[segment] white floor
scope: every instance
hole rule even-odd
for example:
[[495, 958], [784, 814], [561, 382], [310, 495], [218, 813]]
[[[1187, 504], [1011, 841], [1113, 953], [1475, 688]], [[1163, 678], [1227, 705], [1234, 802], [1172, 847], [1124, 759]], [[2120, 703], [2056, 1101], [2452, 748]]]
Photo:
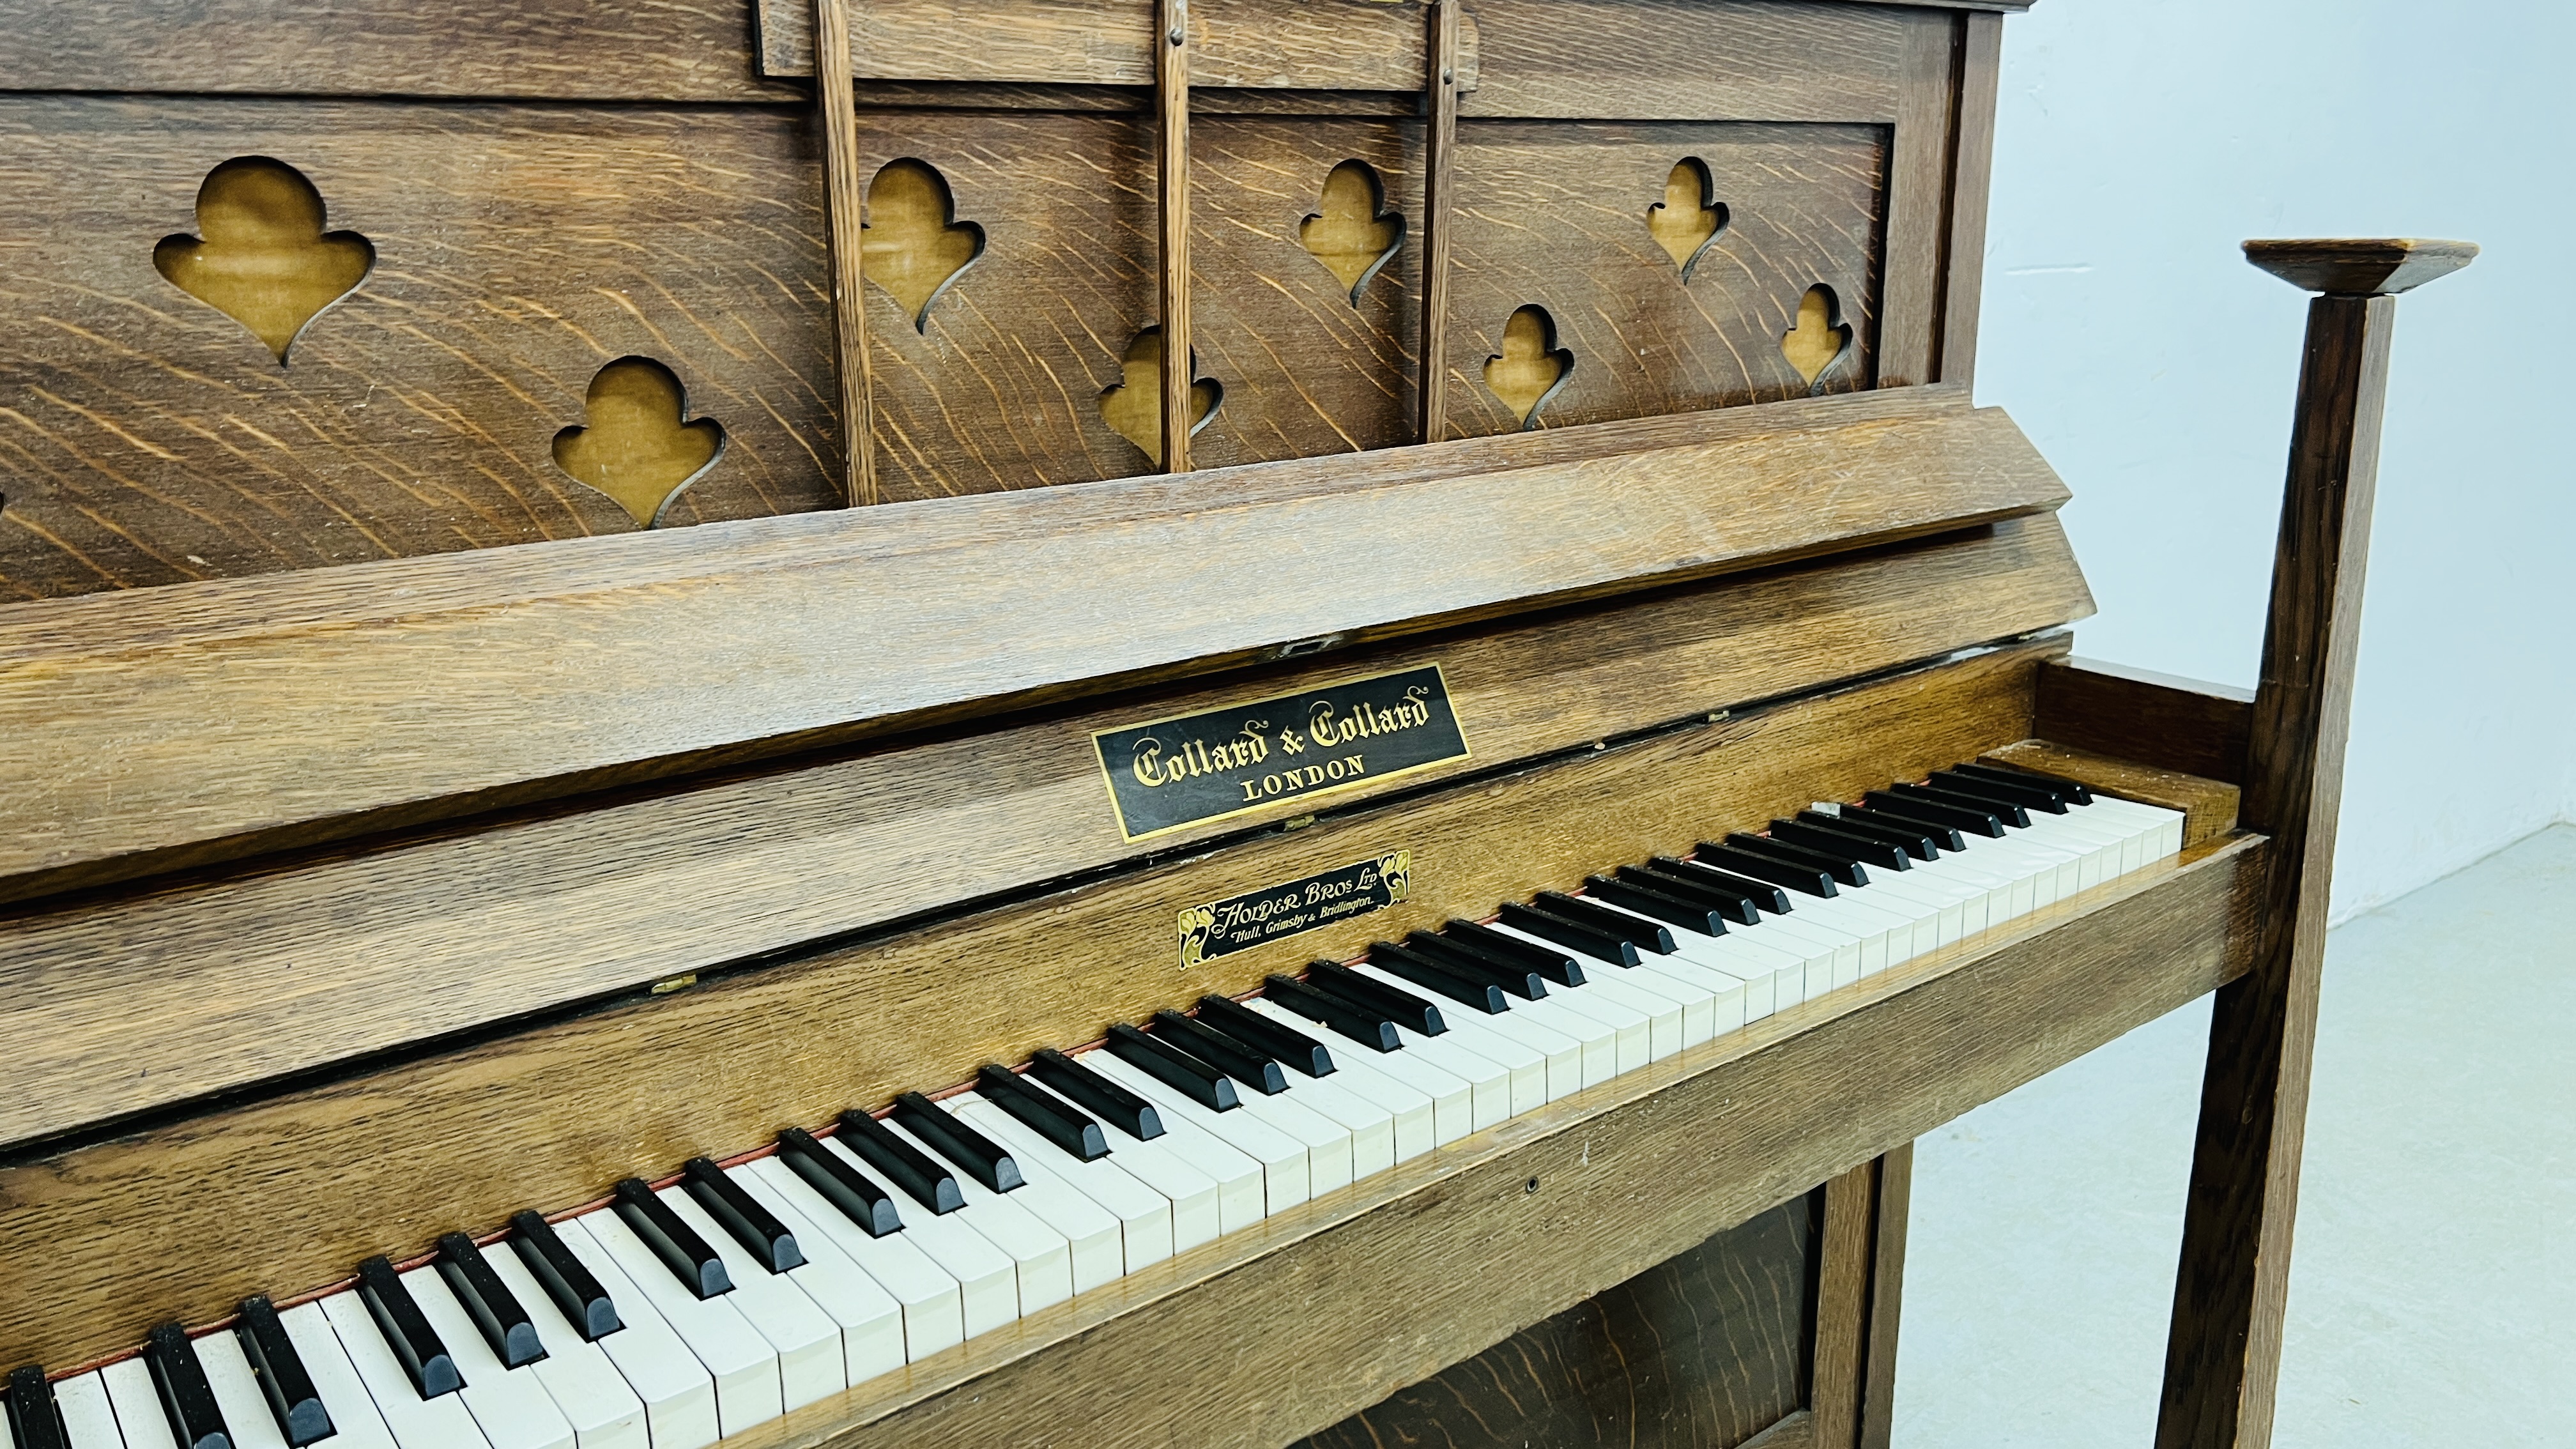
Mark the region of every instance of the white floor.
[[[2576, 841], [2576, 827], [2557, 826], [2345, 925], [2330, 937], [2274, 1443], [2284, 1449], [2413, 1445], [2576, 1445]], [[1918, 1143], [1895, 1423], [1899, 1449], [2151, 1444], [2207, 1020], [2206, 1003], [2159, 1021], [1942, 1129]]]

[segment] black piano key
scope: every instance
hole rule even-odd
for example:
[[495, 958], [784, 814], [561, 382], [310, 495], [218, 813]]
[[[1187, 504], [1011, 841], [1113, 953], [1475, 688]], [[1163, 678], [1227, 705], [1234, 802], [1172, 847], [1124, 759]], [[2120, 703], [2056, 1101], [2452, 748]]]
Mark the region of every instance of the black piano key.
[[178, 1449], [231, 1449], [231, 1438], [202, 1367], [182, 1325], [174, 1321], [158, 1326], [149, 1334], [143, 1355]]
[[1926, 781], [1931, 787], [1978, 798], [1991, 798], [2009, 801], [2024, 808], [2056, 815], [2069, 813], [2069, 802], [2059, 792], [2041, 784], [1989, 779], [1982, 776], [1970, 775], [1954, 769], [1933, 772]]
[[1851, 824], [1921, 834], [1932, 840], [1940, 850], [1962, 851], [1967, 848], [1963, 831], [1949, 823], [1901, 815], [1862, 806], [1844, 805], [1837, 819]]
[[1510, 1007], [1501, 988], [1488, 978], [1460, 971], [1440, 961], [1387, 941], [1372, 942], [1368, 952], [1368, 963], [1419, 987], [1487, 1015], [1500, 1014]]
[[733, 1290], [728, 1267], [708, 1243], [653, 1193], [641, 1178], [630, 1178], [616, 1184], [614, 1206], [621, 1220], [698, 1299], [711, 1299]]
[[561, 1314], [586, 1341], [596, 1341], [625, 1327], [611, 1298], [589, 1269], [575, 1256], [541, 1214], [523, 1209], [510, 1219], [514, 1234], [510, 1242], [519, 1259]]
[[1336, 962], [1319, 960], [1311, 964], [1306, 984], [1316, 990], [1364, 1010], [1376, 1012], [1397, 1025], [1425, 1036], [1439, 1036], [1447, 1030], [1443, 1014], [1435, 1002], [1362, 974]]
[[935, 1215], [945, 1214], [964, 1207], [964, 1198], [951, 1170], [865, 1112], [851, 1110], [841, 1113], [841, 1143]]
[[1533, 909], [1587, 926], [1625, 940], [1644, 953], [1670, 954], [1678, 948], [1669, 930], [1657, 923], [1626, 913], [1609, 909], [1600, 903], [1556, 891], [1541, 891], [1529, 902]]
[[1641, 958], [1635, 944], [1625, 938], [1521, 903], [1507, 902], [1498, 911], [1499, 924], [1536, 936], [1562, 949], [1595, 960], [1625, 967], [1638, 965]]
[[1865, 808], [1911, 821], [1922, 821], [1947, 826], [1954, 830], [1992, 838], [2002, 838], [2006, 828], [1993, 812], [1982, 808], [1964, 808], [1955, 804], [1884, 791], [1870, 791], [1863, 796]]
[[8, 1379], [5, 1405], [7, 1422], [16, 1449], [69, 1449], [69, 1437], [42, 1368], [31, 1365], [14, 1369]]
[[1752, 923], [1758, 924], [1761, 913], [1786, 914], [1793, 908], [1789, 892], [1776, 883], [1732, 873], [1707, 862], [1658, 855], [1648, 862], [1647, 869], [1695, 884], [1701, 888], [1732, 893], [1743, 897], [1756, 911]]
[[1109, 1027], [1106, 1048], [1128, 1063], [1173, 1087], [1211, 1110], [1224, 1111], [1238, 1107], [1241, 1101], [1234, 1082], [1224, 1071], [1163, 1040], [1159, 1040], [1123, 1022]]
[[1941, 846], [1928, 827], [1887, 824], [1882, 816], [1875, 820], [1862, 818], [1863, 812], [1853, 811], [1837, 815], [1809, 809], [1798, 814], [1797, 824], [1838, 832], [1853, 838], [1872, 840], [1891, 846], [1904, 854], [1909, 860], [1932, 861], [1939, 858]]
[[440, 1237], [437, 1270], [504, 1368], [515, 1368], [544, 1359], [547, 1353], [527, 1312], [490, 1267], [470, 1237], [460, 1232]]
[[1714, 936], [1725, 934], [1728, 925], [1721, 912], [1708, 904], [1689, 901], [1672, 891], [1651, 889], [1626, 881], [1596, 875], [1585, 878], [1586, 893], [1606, 903], [1662, 921], [1697, 935]]
[[[1274, 973], [1265, 980], [1267, 1000], [1381, 1053], [1402, 1049], [1394, 1020], [1288, 976]], [[1324, 1049], [1321, 1043], [1314, 1044], [1320, 1054]]]
[[1890, 792], [1903, 797], [1942, 803], [1965, 809], [1984, 809], [2009, 826], [2025, 829], [2031, 823], [2027, 811], [2010, 801], [1986, 798], [1946, 788], [1902, 782], [1890, 786]]
[[1693, 857], [1698, 861], [1736, 875], [1781, 886], [1810, 896], [1833, 897], [1839, 893], [1832, 875], [1821, 867], [1794, 864], [1760, 853], [1747, 851], [1716, 842], [1701, 842]]
[[1271, 1096], [1288, 1090], [1284, 1066], [1257, 1047], [1219, 1029], [1170, 1010], [1157, 1011], [1153, 1017], [1155, 1035], [1218, 1070], [1245, 1087]]
[[1326, 1047], [1224, 996], [1211, 994], [1200, 998], [1198, 1020], [1227, 1034], [1231, 1038], [1245, 1043], [1309, 1077], [1330, 1076], [1336, 1068]]
[[386, 1257], [379, 1254], [358, 1265], [358, 1292], [383, 1337], [423, 1400], [460, 1391], [464, 1385], [460, 1370]]
[[1105, 1133], [1099, 1123], [1062, 1101], [1040, 1091], [998, 1063], [987, 1063], [978, 1069], [977, 1084], [983, 1098], [1032, 1129], [1051, 1144], [1080, 1161], [1093, 1161], [1108, 1155], [1110, 1150]]
[[941, 1158], [963, 1169], [993, 1192], [1006, 1193], [1025, 1185], [1025, 1178], [1008, 1150], [917, 1091], [900, 1094], [893, 1104], [893, 1118]]
[[1059, 1094], [1141, 1142], [1162, 1136], [1165, 1129], [1154, 1106], [1128, 1089], [1054, 1048], [1040, 1049], [1033, 1058], [1030, 1072]]
[[1418, 930], [1408, 934], [1403, 947], [1442, 966], [1492, 984], [1508, 994], [1527, 1000], [1543, 999], [1547, 994], [1546, 979], [1528, 967], [1496, 960], [1442, 934]]
[[900, 1212], [891, 1194], [856, 1169], [847, 1160], [831, 1152], [803, 1129], [790, 1127], [781, 1133], [778, 1146], [779, 1159], [838, 1211], [872, 1237], [884, 1237], [903, 1229]]
[[[1761, 910], [1753, 896], [1721, 886], [1706, 872], [1687, 871], [1678, 860], [1660, 858], [1649, 866], [1620, 866], [1614, 872], [1614, 878], [1622, 883], [1704, 905], [1732, 924], [1751, 926], [1761, 924]], [[1766, 884], [1761, 887], [1766, 893], [1777, 889]]]
[[1952, 767], [1954, 772], [1967, 777], [1991, 779], [2009, 783], [2035, 783], [2054, 791], [2070, 803], [2080, 806], [2093, 804], [2093, 792], [2084, 783], [2042, 772], [2016, 767], [1994, 766], [1979, 762], [1968, 762]]
[[255, 1295], [240, 1302], [234, 1333], [282, 1436], [291, 1449], [302, 1449], [337, 1432], [329, 1413], [269, 1298]]
[[1829, 877], [1840, 885], [1859, 887], [1868, 885], [1867, 869], [1855, 860], [1744, 832], [1729, 833], [1724, 843], [1726, 847], [1796, 866], [1823, 870]]
[[1476, 922], [1455, 918], [1444, 923], [1438, 937], [1499, 965], [1526, 969], [1558, 984], [1578, 988], [1587, 980], [1580, 961], [1563, 949], [1539, 945], [1506, 934]]
[[1902, 871], [1910, 868], [1910, 858], [1902, 847], [1850, 832], [1795, 820], [1775, 819], [1770, 824], [1770, 837], [1783, 843], [1888, 871]]
[[682, 1187], [694, 1201], [764, 1267], [775, 1275], [803, 1266], [806, 1259], [792, 1233], [769, 1210], [720, 1169], [712, 1159], [700, 1156], [684, 1165]]

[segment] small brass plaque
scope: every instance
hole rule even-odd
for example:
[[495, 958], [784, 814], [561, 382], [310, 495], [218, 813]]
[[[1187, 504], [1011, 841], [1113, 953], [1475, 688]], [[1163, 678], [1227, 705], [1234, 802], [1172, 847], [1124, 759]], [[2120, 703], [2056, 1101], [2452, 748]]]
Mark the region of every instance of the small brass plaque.
[[1180, 910], [1177, 920], [1180, 966], [1186, 970], [1207, 961], [1338, 921], [1364, 915], [1408, 899], [1410, 880], [1410, 852], [1397, 851], [1287, 883]]
[[1295, 802], [1469, 757], [1470, 752], [1437, 666], [1426, 666], [1194, 714], [1094, 733], [1096, 753], [1124, 838], [1131, 841], [1281, 803]]

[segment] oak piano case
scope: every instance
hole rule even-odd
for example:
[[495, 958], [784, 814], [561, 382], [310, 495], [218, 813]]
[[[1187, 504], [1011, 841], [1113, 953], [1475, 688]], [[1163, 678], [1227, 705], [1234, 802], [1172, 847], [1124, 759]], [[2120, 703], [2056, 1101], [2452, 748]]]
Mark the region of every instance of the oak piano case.
[[705, 6], [0, 0], [0, 912], [0, 1337], [12, 1448], [683, 1449], [726, 1444], [1885, 1443], [1912, 1137], [2207, 991], [2222, 993], [2167, 1384], [2169, 1443], [2263, 1442], [2390, 296], [2467, 260], [2457, 243], [2277, 243], [2253, 259], [2317, 293], [2262, 690], [2253, 699], [2068, 660], [2064, 628], [2092, 606], [2055, 515], [2067, 490], [2005, 415], [1968, 398], [2003, 4], [1808, 0], [752, 0]]

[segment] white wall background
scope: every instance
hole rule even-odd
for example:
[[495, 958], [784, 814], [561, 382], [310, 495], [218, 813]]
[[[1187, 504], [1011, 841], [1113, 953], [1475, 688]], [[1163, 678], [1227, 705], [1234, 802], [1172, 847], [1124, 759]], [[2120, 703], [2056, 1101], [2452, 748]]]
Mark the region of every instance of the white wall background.
[[2009, 410], [2075, 490], [2065, 518], [2101, 610], [2078, 629], [2078, 653], [2248, 687], [2254, 683], [2306, 296], [2244, 263], [2236, 246], [2245, 237], [2420, 235], [2468, 238], [2486, 247], [2478, 263], [2401, 301], [2335, 891], [2339, 920], [2474, 861], [2576, 809], [2576, 495], [2564, 358], [2576, 336], [2576, 81], [2576, 8], [2554, 0], [2425, 6], [2420, 0], [2044, 0], [2007, 22], [1977, 394]]

